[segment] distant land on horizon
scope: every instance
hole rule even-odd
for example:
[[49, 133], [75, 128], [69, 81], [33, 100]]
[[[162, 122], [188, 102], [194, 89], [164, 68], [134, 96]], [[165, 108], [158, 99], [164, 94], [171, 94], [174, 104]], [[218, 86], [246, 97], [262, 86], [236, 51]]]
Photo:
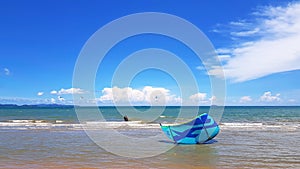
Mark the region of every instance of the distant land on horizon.
[[[17, 108], [15, 107], [22, 108], [65, 108], [82, 107], [95, 107], [93, 106], [79, 106], [73, 105], [55, 104], [26, 104], [22, 105], [12, 104], [0, 104], [0, 108]], [[276, 106], [264, 105], [260, 105], [242, 106], [231, 105], [227, 106], [226, 105], [223, 107], [300, 107], [300, 105], [298, 106], [295, 105], [291, 106], [281, 106], [283, 105]], [[194, 106], [164, 106], [167, 107], [196, 107]], [[141, 106], [132, 106], [135, 107], [152, 107], [150, 106], [145, 106], [139, 105]], [[99, 107], [117, 107], [115, 106], [96, 106]], [[132, 107], [130, 106], [119, 106], [122, 107]], [[198, 106], [201, 107], [211, 107], [209, 106]], [[216, 105], [211, 105], [214, 106], [219, 107]]]
[[24, 104], [25, 105], [9, 104], [0, 104], [0, 108], [11, 108], [18, 107], [23, 108], [21, 107], [28, 108], [41, 108], [46, 107], [44, 108], [50, 107], [48, 108], [54, 107], [52, 108], [57, 107], [74, 107], [74, 105], [70, 105], [56, 104], [34, 104], [30, 105]]

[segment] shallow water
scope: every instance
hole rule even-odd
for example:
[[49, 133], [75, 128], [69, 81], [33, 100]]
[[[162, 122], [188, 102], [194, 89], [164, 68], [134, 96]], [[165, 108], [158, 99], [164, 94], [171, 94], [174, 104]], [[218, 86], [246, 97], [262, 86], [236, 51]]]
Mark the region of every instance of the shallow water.
[[[223, 129], [213, 143], [209, 144], [195, 145], [177, 145], [172, 149], [164, 153], [154, 157], [138, 159], [133, 159], [117, 156], [107, 152], [90, 140], [82, 130], [57, 131], [45, 130], [7, 130], [1, 131], [0, 156], [0, 168], [42, 168], [40, 167], [54, 168], [64, 167], [71, 168], [115, 168], [119, 167], [124, 168], [193, 168], [201, 167], [208, 168], [300, 168], [300, 151], [298, 147], [300, 138], [300, 134], [298, 130], [286, 132], [262, 130], [257, 131], [239, 130], [232, 131]], [[166, 144], [174, 144], [167, 141]]]
[[[58, 113], [52, 109], [44, 114], [36, 116], [28, 114], [9, 115], [9, 111], [1, 110], [7, 114], [0, 116], [0, 168], [218, 168], [222, 169], [243, 168], [300, 168], [300, 150], [298, 147], [300, 143], [300, 132], [299, 128], [300, 108], [287, 108], [241, 107], [237, 108], [226, 109], [220, 125], [221, 131], [217, 137], [213, 141], [208, 144], [194, 145], [175, 145], [165, 137], [161, 140], [157, 140], [167, 145], [174, 145], [175, 147], [168, 151], [152, 157], [146, 158], [129, 158], [118, 156], [106, 151], [91, 140], [84, 131], [83, 127], [89, 130], [105, 132], [113, 129], [124, 135], [131, 137], [145, 137], [145, 139], [162, 133], [157, 123], [144, 123], [139, 121], [135, 121], [127, 123], [123, 122], [115, 115], [111, 117], [118, 119], [117, 121], [103, 122], [88, 122], [84, 124], [75, 123], [74, 117], [70, 116], [71, 109], [67, 113], [59, 109], [62, 114], [55, 115], [60, 118], [48, 120], [54, 115], [50, 112]], [[173, 120], [167, 119], [171, 114], [168, 112], [157, 121], [164, 121], [169, 122]], [[125, 144], [118, 144], [119, 148], [123, 151], [133, 151]], [[13, 121], [19, 119], [26, 121]], [[33, 119], [36, 121], [31, 121], [27, 119]], [[30, 110], [22, 110], [24, 111], [30, 112]], [[36, 114], [40, 110], [35, 110]]]

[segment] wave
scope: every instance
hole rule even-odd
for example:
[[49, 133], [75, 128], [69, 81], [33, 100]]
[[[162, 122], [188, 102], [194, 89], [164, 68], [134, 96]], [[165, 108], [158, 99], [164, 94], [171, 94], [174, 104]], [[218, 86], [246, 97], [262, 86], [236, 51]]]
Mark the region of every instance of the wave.
[[272, 123], [268, 124], [262, 123], [220, 123], [220, 128], [223, 129], [235, 130], [235, 129], [239, 130], [243, 129], [250, 130], [293, 130], [293, 131], [298, 129], [299, 128], [299, 124], [295, 123], [286, 123], [278, 122], [276, 123]]
[[87, 130], [100, 129], [118, 129], [139, 128], [160, 128], [159, 124], [157, 123], [144, 123], [141, 121], [127, 121], [129, 122], [121, 121], [120, 122], [114, 121], [99, 121], [101, 122], [94, 121], [90, 121], [82, 123], [64, 123], [64, 121], [58, 120], [54, 122], [55, 123], [44, 120], [10, 120], [6, 122], [0, 122], [0, 130], [3, 129], [17, 129], [21, 130], [30, 129], [61, 129], [78, 130], [89, 129]]
[[[5, 122], [0, 122], [0, 129], [16, 129], [20, 130], [31, 129], [44, 129], [67, 130], [81, 130], [85, 129], [89, 130], [110, 129], [157, 129], [161, 126], [157, 123], [147, 123], [140, 121], [126, 121], [128, 122], [122, 121], [89, 121], [82, 123], [67, 123], [66, 121], [58, 120], [53, 121], [41, 120], [9, 120]], [[299, 129], [300, 125], [298, 123], [284, 122], [286, 123], [280, 122], [270, 124], [260, 123], [252, 123], [243, 122], [239, 123], [219, 123], [221, 130], [284, 130], [293, 131]], [[174, 125], [173, 123], [169, 125]], [[169, 124], [164, 124], [167, 125]]]
[[263, 123], [222, 123], [219, 125], [230, 127], [254, 127], [263, 126]]
[[83, 127], [89, 128], [90, 127], [110, 128], [114, 129], [125, 128], [160, 128], [159, 124], [155, 123], [144, 123], [141, 121], [129, 121], [125, 122], [121, 121], [122, 122], [85, 122], [87, 123], [83, 124]]
[[15, 123], [43, 123], [47, 121], [45, 120], [8, 120], [8, 122]]

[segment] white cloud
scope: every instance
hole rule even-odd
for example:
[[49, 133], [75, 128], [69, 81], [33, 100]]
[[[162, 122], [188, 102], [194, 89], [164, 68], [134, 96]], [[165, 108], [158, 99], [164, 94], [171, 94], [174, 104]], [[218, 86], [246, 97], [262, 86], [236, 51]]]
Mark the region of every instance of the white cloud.
[[105, 88], [101, 91], [103, 95], [98, 99], [103, 103], [113, 103], [130, 104], [128, 103], [134, 104], [138, 103], [139, 104], [143, 104], [162, 105], [173, 104], [177, 104], [181, 103], [182, 99], [181, 98], [171, 94], [169, 90], [164, 88], [157, 88], [149, 86], [146, 86], [142, 89], [134, 89], [129, 87], [123, 88], [116, 87], [110, 88]]
[[197, 66], [196, 69], [199, 70], [205, 70], [207, 69], [203, 66]]
[[50, 101], [52, 101], [50, 102], [54, 104], [55, 102], [56, 104], [56, 100], [53, 98], [52, 97]]
[[240, 37], [253, 35], [259, 32], [261, 30], [259, 28], [255, 28], [254, 30], [243, 31], [239, 32], [231, 32], [231, 35], [236, 36], [240, 36]]
[[82, 89], [78, 88], [73, 88], [65, 89], [63, 88], [58, 91], [54, 90], [53, 90], [49, 93], [54, 94], [63, 95], [70, 94], [83, 94], [87, 92]]
[[221, 54], [227, 54], [232, 52], [232, 49], [226, 48], [218, 48], [220, 49], [216, 49], [216, 53]]
[[78, 88], [74, 88], [64, 89], [62, 88], [59, 92], [58, 90], [58, 94], [63, 94], [61, 95], [66, 94], [82, 94], [86, 92], [82, 89]]
[[245, 96], [241, 97], [239, 102], [242, 103], [247, 103], [252, 101], [252, 98], [249, 96]]
[[10, 70], [7, 68], [2, 69], [4, 70], [4, 74], [8, 76], [9, 74], [10, 76]]
[[224, 54], [222, 55], [218, 55], [219, 60], [222, 61], [226, 61], [230, 60], [231, 56], [227, 54], [228, 55]]
[[45, 93], [43, 92], [38, 92], [37, 95], [39, 96], [41, 96]]
[[197, 104], [200, 103], [206, 103], [209, 101], [206, 99], [207, 95], [206, 93], [197, 93], [195, 94], [190, 96], [189, 98], [192, 102]]
[[[235, 27], [241, 31], [234, 31], [230, 34], [235, 38], [245, 38], [239, 40], [235, 47], [227, 51], [228, 55], [232, 56], [224, 65], [223, 69], [225, 73], [226, 77], [236, 82], [241, 82], [260, 78], [271, 74], [288, 71], [296, 70], [300, 70], [300, 50], [299, 46], [300, 40], [300, 2], [292, 3], [284, 7], [271, 7], [273, 6], [266, 7], [254, 13], [255, 19], [252, 23], [246, 23], [250, 26], [245, 27], [241, 27], [242, 24], [230, 24], [233, 25], [239, 25]], [[210, 74], [221, 77], [222, 73], [218, 67], [216, 67], [209, 70]]]
[[224, 78], [224, 70], [222, 66], [212, 66], [211, 68], [213, 69], [208, 70], [207, 74], [211, 76], [216, 76], [220, 78]]
[[249, 24], [244, 21], [239, 21], [235, 22], [233, 21], [229, 23], [230, 25], [237, 26], [246, 26]]
[[53, 94], [57, 94], [57, 91], [55, 90], [53, 90], [49, 93]]
[[214, 105], [217, 101], [217, 97], [216, 96], [212, 96], [209, 100], [210, 100], [212, 105]]
[[271, 95], [273, 94], [269, 91], [267, 92], [266, 92], [260, 97], [260, 101], [265, 102], [277, 102], [281, 101], [280, 96], [280, 94], [279, 93], [275, 95]]

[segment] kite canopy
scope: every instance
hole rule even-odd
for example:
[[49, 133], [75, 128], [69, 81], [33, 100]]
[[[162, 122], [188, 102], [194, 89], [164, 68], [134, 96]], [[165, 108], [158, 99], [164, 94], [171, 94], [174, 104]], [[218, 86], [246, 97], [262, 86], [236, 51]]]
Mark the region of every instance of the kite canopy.
[[177, 125], [164, 125], [160, 124], [163, 131], [169, 138], [177, 143], [188, 144], [193, 144], [204, 143], [214, 138], [219, 132], [219, 127], [217, 123], [206, 113], [205, 113], [196, 117], [196, 118], [189, 122]]

